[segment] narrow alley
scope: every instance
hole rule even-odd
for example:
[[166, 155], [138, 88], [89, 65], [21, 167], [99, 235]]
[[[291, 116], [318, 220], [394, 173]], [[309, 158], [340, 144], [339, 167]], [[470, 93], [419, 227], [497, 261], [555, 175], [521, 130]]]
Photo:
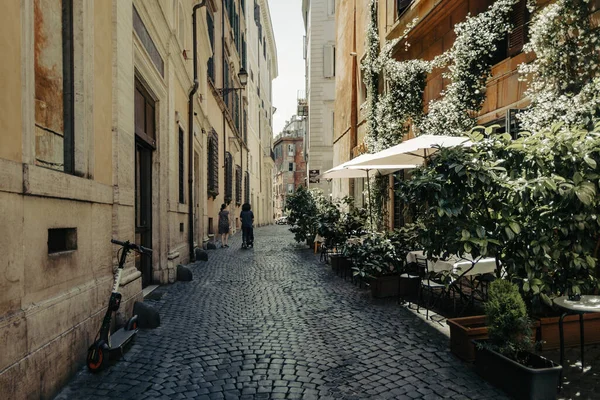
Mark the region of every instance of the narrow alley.
[[232, 238], [230, 248], [209, 251], [209, 261], [192, 264], [194, 280], [160, 287], [145, 300], [160, 311], [161, 326], [154, 330], [140, 331], [124, 359], [117, 361], [99, 375], [93, 375], [83, 368], [58, 396], [56, 400], [85, 399], [361, 399], [504, 398], [502, 394], [479, 378], [476, 373], [450, 354], [445, 337], [393, 301], [374, 301], [367, 290], [360, 289], [336, 276], [305, 247], [295, 244], [287, 226], [270, 226], [256, 229], [255, 249], [242, 251], [239, 234]]

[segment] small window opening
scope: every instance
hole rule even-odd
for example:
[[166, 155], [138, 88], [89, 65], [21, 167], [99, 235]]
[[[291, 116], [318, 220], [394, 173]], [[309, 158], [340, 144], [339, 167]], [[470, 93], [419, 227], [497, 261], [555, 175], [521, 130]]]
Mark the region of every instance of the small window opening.
[[48, 229], [48, 254], [51, 254], [68, 251], [77, 250], [77, 228], [60, 228], [58, 229]]

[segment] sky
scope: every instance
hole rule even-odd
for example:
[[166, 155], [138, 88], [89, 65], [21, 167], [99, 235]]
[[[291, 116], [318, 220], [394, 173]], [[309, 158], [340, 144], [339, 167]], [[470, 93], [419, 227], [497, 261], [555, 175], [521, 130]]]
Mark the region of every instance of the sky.
[[297, 94], [299, 90], [304, 91], [305, 86], [303, 50], [303, 37], [305, 33], [301, 8], [302, 0], [269, 0], [269, 5], [277, 49], [278, 65], [278, 76], [273, 82], [273, 105], [278, 109], [273, 117], [273, 135], [279, 134], [283, 128], [286, 121], [296, 114], [297, 108]]

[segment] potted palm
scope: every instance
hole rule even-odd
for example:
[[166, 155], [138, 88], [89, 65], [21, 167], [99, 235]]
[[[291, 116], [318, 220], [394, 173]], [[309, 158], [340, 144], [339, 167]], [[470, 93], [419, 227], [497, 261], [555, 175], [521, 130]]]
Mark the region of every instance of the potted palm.
[[532, 353], [533, 343], [531, 336], [531, 321], [528, 316], [526, 306], [516, 285], [506, 280], [496, 280], [490, 286], [488, 301], [485, 305], [486, 321], [488, 328], [489, 340], [475, 341], [475, 365], [478, 373], [491, 383], [517, 399], [555, 399], [562, 367], [547, 359]]

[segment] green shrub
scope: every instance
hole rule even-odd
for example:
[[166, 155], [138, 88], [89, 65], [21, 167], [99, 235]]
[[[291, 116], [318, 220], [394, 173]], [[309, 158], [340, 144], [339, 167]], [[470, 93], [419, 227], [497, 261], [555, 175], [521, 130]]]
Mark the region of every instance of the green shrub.
[[528, 316], [526, 306], [517, 286], [509, 281], [499, 279], [491, 283], [489, 290], [487, 303], [485, 304], [486, 322], [488, 327], [489, 337], [488, 347], [512, 359], [518, 360], [521, 352], [532, 350], [531, 327], [531, 322]]

